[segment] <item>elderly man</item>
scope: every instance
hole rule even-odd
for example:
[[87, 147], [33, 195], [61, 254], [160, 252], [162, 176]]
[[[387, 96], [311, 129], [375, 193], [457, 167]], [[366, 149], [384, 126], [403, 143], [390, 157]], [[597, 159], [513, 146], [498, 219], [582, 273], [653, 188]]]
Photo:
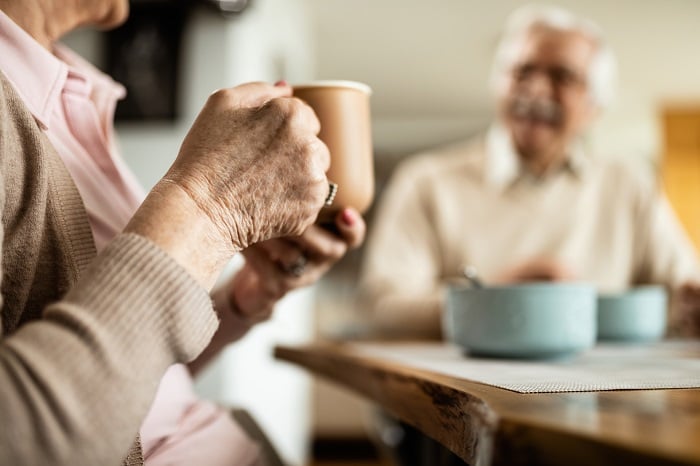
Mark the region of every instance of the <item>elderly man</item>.
[[[361, 311], [369, 311], [373, 329], [381, 336], [399, 338], [439, 338], [444, 283], [461, 274], [465, 265], [475, 266], [486, 282], [581, 279], [595, 283], [602, 290], [618, 290], [640, 283], [661, 283], [680, 292], [674, 323], [689, 331], [697, 331], [697, 317], [700, 306], [700, 288], [690, 282], [700, 276], [696, 255], [669, 207], [650, 180], [620, 162], [599, 158], [584, 152], [580, 137], [611, 100], [616, 61], [595, 24], [557, 8], [523, 7], [511, 15], [495, 58], [492, 79], [499, 117], [484, 136], [409, 159], [397, 169], [376, 212], [361, 275]], [[402, 432], [394, 452], [401, 465], [441, 465], [464, 464], [455, 455], [409, 426], [384, 418], [393, 437]]]
[[513, 13], [496, 55], [492, 79], [499, 116], [485, 136], [407, 160], [396, 171], [376, 213], [362, 274], [363, 308], [369, 310], [374, 328], [384, 336], [439, 338], [444, 282], [460, 274], [464, 265], [476, 266], [485, 282], [576, 279], [594, 282], [603, 291], [621, 290], [639, 283], [660, 283], [678, 292], [674, 324], [691, 331], [700, 303], [697, 281], [700, 273], [695, 253], [666, 201], [648, 177], [618, 161], [598, 157], [585, 152], [580, 139], [611, 99], [616, 61], [596, 26], [561, 9], [526, 7]]
[[[336, 216], [336, 235], [313, 224], [328, 195], [328, 149], [317, 137], [320, 125], [311, 108], [292, 96], [290, 86], [253, 83], [215, 92], [205, 104], [168, 172], [146, 197], [114, 148], [112, 120], [116, 101], [124, 92], [120, 86], [56, 42], [61, 36], [80, 26], [114, 27], [126, 19], [128, 0], [0, 0], [0, 225], [2, 277], [0, 319], [0, 465], [71, 465], [142, 464], [262, 465], [268, 460], [225, 410], [199, 399], [194, 393], [189, 370], [197, 371], [227, 344], [270, 315], [277, 300], [290, 290], [313, 283], [349, 249], [363, 241], [364, 223], [357, 212], [347, 208]], [[239, 250], [247, 257], [245, 267], [220, 289], [208, 294], [223, 265]]]

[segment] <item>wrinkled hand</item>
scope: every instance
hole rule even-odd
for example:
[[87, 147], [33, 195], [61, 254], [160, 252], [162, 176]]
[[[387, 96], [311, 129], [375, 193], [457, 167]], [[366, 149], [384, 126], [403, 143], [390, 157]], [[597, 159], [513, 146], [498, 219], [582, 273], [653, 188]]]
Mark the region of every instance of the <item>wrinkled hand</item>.
[[[244, 267], [228, 284], [229, 301], [235, 304], [236, 312], [251, 324], [266, 320], [269, 318], [277, 301], [290, 291], [314, 283], [351, 249], [358, 247], [364, 239], [366, 227], [362, 217], [355, 210], [348, 208], [337, 214], [335, 223], [339, 234], [333, 233], [315, 224], [310, 227], [300, 236], [274, 239], [259, 243], [243, 251], [246, 261]], [[292, 264], [298, 263], [300, 257], [305, 257], [301, 270], [293, 270]]]
[[211, 287], [221, 268], [234, 253], [254, 244], [271, 238], [300, 235], [313, 223], [323, 205], [329, 189], [325, 173], [330, 162], [327, 146], [316, 137], [321, 127], [312, 109], [300, 100], [291, 96], [291, 87], [253, 83], [218, 91], [211, 95], [186, 137], [176, 160], [165, 176], [149, 194], [124, 231], [139, 234], [151, 240], [187, 269], [204, 287]]
[[700, 283], [696, 282], [689, 282], [681, 286], [678, 293], [678, 306], [680, 331], [683, 336], [692, 337], [700, 337]]
[[527, 261], [505, 270], [495, 277], [493, 281], [499, 284], [518, 283], [540, 281], [566, 281], [575, 279], [574, 272], [561, 263], [551, 259], [540, 258]]
[[299, 235], [315, 220], [328, 192], [328, 182], [325, 175], [330, 163], [328, 149], [317, 137], [321, 126], [312, 109], [300, 100], [290, 97], [291, 91], [288, 86], [273, 86], [261, 83], [252, 83], [229, 89], [220, 90], [211, 95], [183, 143], [176, 161], [164, 178], [178, 185], [191, 197], [235, 250], [241, 250], [252, 244], [274, 237]]

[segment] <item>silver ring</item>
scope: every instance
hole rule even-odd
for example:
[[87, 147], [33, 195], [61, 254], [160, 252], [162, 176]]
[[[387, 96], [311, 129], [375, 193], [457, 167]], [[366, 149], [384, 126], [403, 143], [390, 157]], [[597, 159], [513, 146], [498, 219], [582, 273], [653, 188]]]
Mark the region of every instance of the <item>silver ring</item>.
[[308, 260], [304, 254], [300, 254], [298, 258], [291, 264], [284, 267], [284, 271], [291, 275], [295, 277], [300, 277], [304, 273]]
[[338, 184], [331, 182], [329, 182], [329, 192], [325, 200], [324, 205], [328, 207], [329, 206], [331, 206], [336, 195], [338, 190]]

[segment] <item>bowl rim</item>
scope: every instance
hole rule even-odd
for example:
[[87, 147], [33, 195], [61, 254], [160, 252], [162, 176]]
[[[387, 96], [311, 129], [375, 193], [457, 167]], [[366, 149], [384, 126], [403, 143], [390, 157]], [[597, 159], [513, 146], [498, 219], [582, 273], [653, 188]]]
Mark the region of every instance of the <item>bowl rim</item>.
[[608, 292], [598, 292], [598, 299], [601, 300], [624, 299], [650, 294], [656, 296], [660, 294], [667, 297], [668, 295], [668, 290], [664, 285], [656, 284], [647, 284], [643, 285], [634, 286], [625, 290]]
[[543, 281], [541, 282], [529, 282], [513, 284], [503, 284], [487, 285], [482, 288], [476, 288], [467, 283], [448, 283], [447, 288], [451, 291], [468, 291], [481, 292], [502, 291], [523, 292], [537, 290], [556, 290], [560, 291], [569, 290], [582, 290], [596, 292], [595, 286], [591, 283], [587, 282], [549, 282]]

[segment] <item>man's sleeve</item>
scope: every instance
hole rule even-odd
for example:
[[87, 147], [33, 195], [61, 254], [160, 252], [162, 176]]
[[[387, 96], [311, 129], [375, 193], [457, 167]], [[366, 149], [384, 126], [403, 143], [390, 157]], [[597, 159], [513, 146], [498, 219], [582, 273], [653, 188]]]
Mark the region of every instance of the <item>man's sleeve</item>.
[[422, 180], [420, 166], [409, 162], [409, 164], [400, 166], [385, 191], [370, 226], [370, 234], [363, 258], [363, 268], [361, 276], [361, 288], [360, 311], [368, 313], [374, 331], [385, 337], [440, 338], [440, 316], [442, 304], [442, 293], [437, 282], [439, 263], [438, 247], [432, 219], [432, 210], [426, 191], [426, 186]]

